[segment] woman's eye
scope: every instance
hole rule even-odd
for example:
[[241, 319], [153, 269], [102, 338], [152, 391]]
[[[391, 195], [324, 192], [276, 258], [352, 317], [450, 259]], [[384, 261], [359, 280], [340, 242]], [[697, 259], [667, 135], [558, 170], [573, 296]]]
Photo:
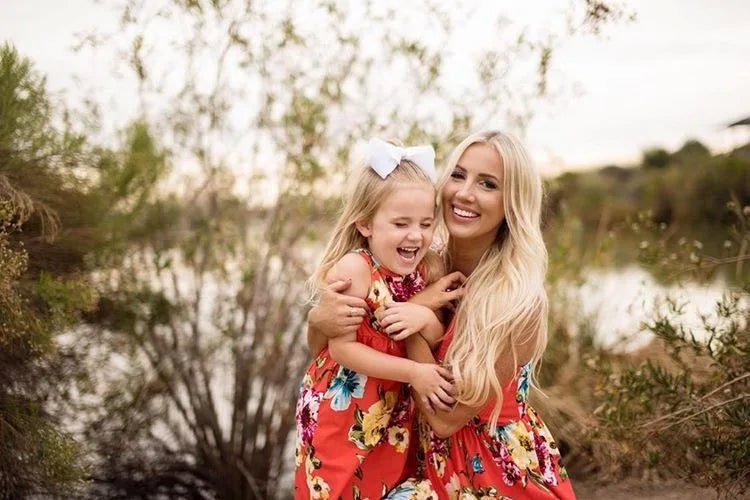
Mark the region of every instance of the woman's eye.
[[455, 179], [464, 179], [465, 176], [464, 175], [462, 172], [455, 170], [451, 173], [451, 177]]
[[490, 189], [492, 190], [497, 189], [497, 185], [494, 181], [485, 180], [480, 183], [480, 185], [486, 189]]

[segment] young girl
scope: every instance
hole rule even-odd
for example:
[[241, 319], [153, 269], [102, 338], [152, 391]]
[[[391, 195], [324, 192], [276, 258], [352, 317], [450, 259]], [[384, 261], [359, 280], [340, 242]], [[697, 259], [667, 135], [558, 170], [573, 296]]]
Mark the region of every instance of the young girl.
[[451, 392], [450, 373], [436, 364], [415, 362], [405, 358], [404, 338], [417, 332], [433, 344], [443, 335], [443, 327], [434, 315], [405, 315], [389, 332], [400, 332], [392, 337], [382, 329], [376, 316], [391, 301], [403, 302], [424, 288], [427, 282], [439, 277], [439, 260], [428, 253], [432, 239], [435, 214], [434, 153], [431, 147], [401, 148], [373, 138], [368, 145], [368, 165], [359, 172], [354, 189], [335, 228], [320, 265], [311, 280], [317, 287], [336, 279], [352, 279], [347, 293], [365, 299], [368, 310], [356, 333], [333, 338], [310, 365], [303, 379], [296, 411], [297, 434], [295, 484], [295, 499], [379, 498], [399, 483], [405, 470], [410, 442], [413, 410], [407, 383], [423, 396], [439, 397]]

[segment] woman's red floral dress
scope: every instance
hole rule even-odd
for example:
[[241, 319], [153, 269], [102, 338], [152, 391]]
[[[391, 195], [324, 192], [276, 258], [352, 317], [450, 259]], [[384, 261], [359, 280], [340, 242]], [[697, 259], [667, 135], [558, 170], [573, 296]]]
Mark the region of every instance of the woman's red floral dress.
[[[416, 475], [390, 492], [387, 498], [392, 500], [445, 499], [550, 499], [555, 498], [574, 499], [575, 495], [566, 471], [560, 462], [560, 452], [554, 439], [538, 414], [527, 404], [531, 366], [527, 364], [520, 368], [517, 376], [503, 391], [503, 402], [495, 433], [491, 433], [489, 422], [495, 402], [491, 401], [475, 417], [447, 439], [437, 438], [424, 418], [418, 417], [416, 422], [419, 435]], [[437, 354], [439, 360], [443, 359], [453, 337], [453, 324], [451, 324]]]
[[[403, 480], [407, 462], [411, 454], [409, 448], [414, 411], [408, 387], [402, 383], [370, 377], [357, 373], [338, 364], [325, 348], [309, 366], [303, 379], [296, 410], [297, 441], [296, 446], [295, 499], [379, 499]], [[404, 301], [423, 289], [426, 283], [418, 272], [403, 277], [380, 267], [368, 250], [357, 250], [371, 268], [371, 286], [366, 300], [369, 307], [369, 316], [364, 319], [357, 332], [357, 341], [382, 352], [400, 357], [406, 356], [404, 341], [393, 340], [381, 331], [373, 313], [390, 300]]]

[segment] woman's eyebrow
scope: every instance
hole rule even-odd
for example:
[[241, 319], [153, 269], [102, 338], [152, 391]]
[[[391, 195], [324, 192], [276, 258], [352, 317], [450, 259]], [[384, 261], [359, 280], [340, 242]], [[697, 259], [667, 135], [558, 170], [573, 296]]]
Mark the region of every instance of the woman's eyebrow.
[[497, 181], [499, 181], [499, 178], [493, 174], [485, 173], [480, 173], [479, 176], [482, 177], [486, 177], [491, 178]]
[[[500, 179], [496, 175], [488, 173], [481, 173], [477, 174], [480, 177], [488, 177], [494, 179], [499, 182]], [[461, 170], [465, 172], [467, 170], [459, 164], [456, 164], [454, 168], [460, 169]]]

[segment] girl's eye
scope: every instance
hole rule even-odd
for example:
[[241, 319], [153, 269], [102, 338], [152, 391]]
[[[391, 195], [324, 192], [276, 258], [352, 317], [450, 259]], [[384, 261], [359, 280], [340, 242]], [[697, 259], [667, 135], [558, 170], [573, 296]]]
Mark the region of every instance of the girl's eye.
[[464, 179], [465, 177], [465, 176], [462, 171], [454, 170], [451, 174], [450, 176], [455, 179]]
[[421, 227], [425, 229], [427, 229], [431, 227], [432, 225], [432, 223], [421, 223]]
[[484, 180], [480, 182], [480, 185], [486, 189], [492, 190], [497, 189], [497, 184], [494, 182], [490, 180]]
[[408, 224], [400, 222], [396, 222], [395, 225], [398, 228], [406, 228]]

